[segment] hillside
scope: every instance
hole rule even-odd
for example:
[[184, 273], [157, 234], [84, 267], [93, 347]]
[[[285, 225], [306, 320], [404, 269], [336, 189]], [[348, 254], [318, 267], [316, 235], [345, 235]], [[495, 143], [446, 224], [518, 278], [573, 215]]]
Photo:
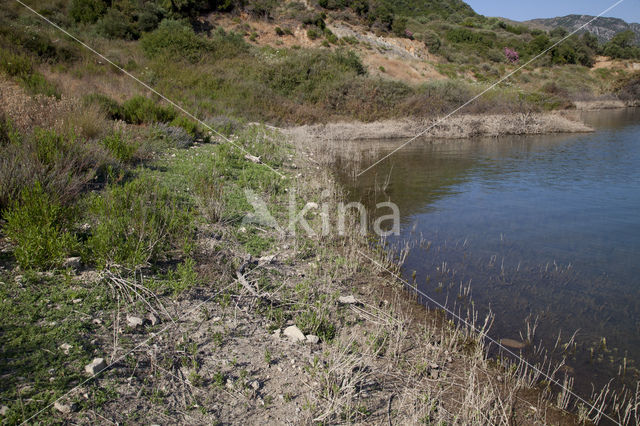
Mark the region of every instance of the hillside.
[[[621, 19], [608, 17], [601, 17], [596, 19], [579, 32], [583, 33], [587, 31], [597, 36], [600, 42], [606, 42], [611, 40], [616, 34], [626, 30], [630, 30], [634, 32], [636, 36], [636, 42], [640, 43], [640, 23], [628, 23]], [[561, 27], [571, 32], [579, 28], [587, 23], [595, 17], [588, 15], [567, 15], [567, 16], [543, 19], [535, 19], [523, 22], [524, 24], [533, 26], [533, 27], [548, 31]]]

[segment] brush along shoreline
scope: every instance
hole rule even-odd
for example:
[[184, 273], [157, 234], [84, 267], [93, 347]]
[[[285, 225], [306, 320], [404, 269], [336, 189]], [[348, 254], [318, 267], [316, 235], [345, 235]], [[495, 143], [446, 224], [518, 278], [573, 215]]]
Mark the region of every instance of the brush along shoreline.
[[590, 132], [594, 130], [582, 122], [574, 110], [550, 113], [473, 114], [457, 115], [441, 120], [437, 118], [419, 120], [410, 119], [387, 120], [368, 123], [358, 122], [339, 122], [323, 124], [307, 125], [287, 128], [282, 131], [294, 138], [314, 138], [328, 140], [356, 140], [409, 138], [428, 130], [423, 136], [427, 138], [452, 139], [459, 139], [477, 137], [496, 137], [508, 135], [530, 135], [560, 133], [583, 133]]

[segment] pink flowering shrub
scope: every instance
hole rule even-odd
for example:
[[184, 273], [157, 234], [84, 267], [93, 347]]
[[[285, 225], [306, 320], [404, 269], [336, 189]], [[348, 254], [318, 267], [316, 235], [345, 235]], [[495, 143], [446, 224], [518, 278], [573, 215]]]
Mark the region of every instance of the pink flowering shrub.
[[519, 61], [519, 56], [518, 52], [514, 50], [507, 47], [506, 46], [504, 52], [507, 59], [510, 63], [515, 63]]

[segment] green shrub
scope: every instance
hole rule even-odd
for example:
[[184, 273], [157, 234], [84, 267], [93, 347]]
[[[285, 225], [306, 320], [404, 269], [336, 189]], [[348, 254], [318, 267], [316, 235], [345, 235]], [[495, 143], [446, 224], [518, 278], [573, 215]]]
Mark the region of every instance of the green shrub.
[[151, 177], [140, 177], [121, 186], [113, 185], [100, 195], [93, 198], [89, 203], [89, 219], [92, 224], [92, 235], [87, 239], [85, 256], [86, 261], [100, 267], [113, 263], [133, 268], [145, 265], [175, 251], [190, 231], [190, 215], [189, 208], [183, 205], [174, 193]]
[[44, 269], [59, 266], [77, 247], [77, 240], [67, 229], [73, 217], [71, 210], [62, 206], [62, 204], [47, 194], [38, 182], [33, 187], [24, 189], [18, 201], [14, 202], [4, 214], [7, 222], [4, 230], [7, 236], [15, 246], [14, 255], [21, 267], [26, 269], [37, 268]]
[[13, 126], [12, 122], [7, 118], [6, 118], [4, 114], [0, 112], [0, 148], [1, 148], [17, 140], [18, 135]]
[[315, 40], [321, 37], [322, 35], [322, 31], [317, 28], [313, 27], [312, 27], [307, 30], [307, 35], [310, 40]]
[[18, 197], [24, 188], [28, 188], [40, 182], [45, 191], [61, 203], [68, 204], [75, 200], [91, 180], [95, 178], [97, 172], [113, 162], [101, 146], [96, 146], [91, 143], [79, 140], [73, 136], [61, 135], [55, 132], [36, 129], [33, 134], [26, 137], [20, 138], [14, 133], [12, 137], [14, 142], [0, 147], [0, 210], [7, 206], [10, 202]]
[[131, 20], [131, 16], [111, 7], [104, 16], [100, 20], [97, 27], [100, 34], [108, 38], [115, 39], [133, 40], [139, 38], [139, 32], [135, 23]]
[[428, 49], [430, 53], [438, 53], [441, 47], [441, 41], [437, 34], [430, 30], [426, 30], [423, 34], [421, 39], [425, 44]]
[[56, 87], [45, 79], [44, 76], [35, 70], [32, 61], [28, 56], [14, 53], [4, 49], [0, 49], [0, 69], [18, 80], [33, 94], [43, 94], [46, 96], [51, 96], [60, 97], [59, 93]]
[[99, 93], [93, 93], [83, 97], [83, 102], [85, 106], [91, 105], [95, 105], [99, 106], [102, 111], [112, 120], [123, 119], [123, 115], [122, 108], [118, 103], [118, 102], [107, 96]]
[[175, 57], [183, 58], [193, 63], [202, 60], [209, 47], [206, 40], [196, 35], [191, 27], [181, 22], [173, 20], [164, 20], [155, 31], [144, 35], [141, 40], [141, 46], [145, 54], [151, 57], [155, 57], [163, 55], [169, 55]]
[[146, 2], [143, 8], [140, 12], [138, 18], [138, 26], [140, 31], [145, 32], [149, 32], [155, 30], [165, 15], [165, 11], [161, 7], [156, 4], [152, 2]]
[[143, 96], [138, 95], [124, 102], [122, 106], [122, 117], [126, 122], [134, 124], [150, 123], [161, 122], [165, 123], [170, 122], [176, 118], [177, 114], [174, 109], [162, 106], [150, 99]]
[[102, 139], [101, 143], [115, 158], [124, 163], [131, 162], [138, 148], [137, 144], [132, 143], [122, 132], [115, 132]]
[[84, 23], [94, 23], [103, 15], [104, 15], [107, 9], [107, 5], [105, 1], [101, 0], [72, 0], [69, 10], [69, 15], [75, 22]]

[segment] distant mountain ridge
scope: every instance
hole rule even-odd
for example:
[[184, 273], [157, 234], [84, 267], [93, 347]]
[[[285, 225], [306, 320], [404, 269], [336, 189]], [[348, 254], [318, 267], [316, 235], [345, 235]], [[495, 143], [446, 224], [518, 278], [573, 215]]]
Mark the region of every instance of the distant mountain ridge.
[[633, 31], [636, 35], [636, 42], [640, 45], [640, 23], [628, 23], [620, 18], [602, 17], [597, 18], [587, 25], [594, 17], [589, 15], [577, 15], [573, 14], [568, 16], [542, 19], [535, 19], [523, 22], [525, 24], [539, 29], [550, 30], [560, 27], [564, 28], [571, 32], [586, 24], [585, 28], [579, 32], [589, 31], [598, 37], [601, 42], [609, 41], [614, 35], [622, 31], [629, 30]]

